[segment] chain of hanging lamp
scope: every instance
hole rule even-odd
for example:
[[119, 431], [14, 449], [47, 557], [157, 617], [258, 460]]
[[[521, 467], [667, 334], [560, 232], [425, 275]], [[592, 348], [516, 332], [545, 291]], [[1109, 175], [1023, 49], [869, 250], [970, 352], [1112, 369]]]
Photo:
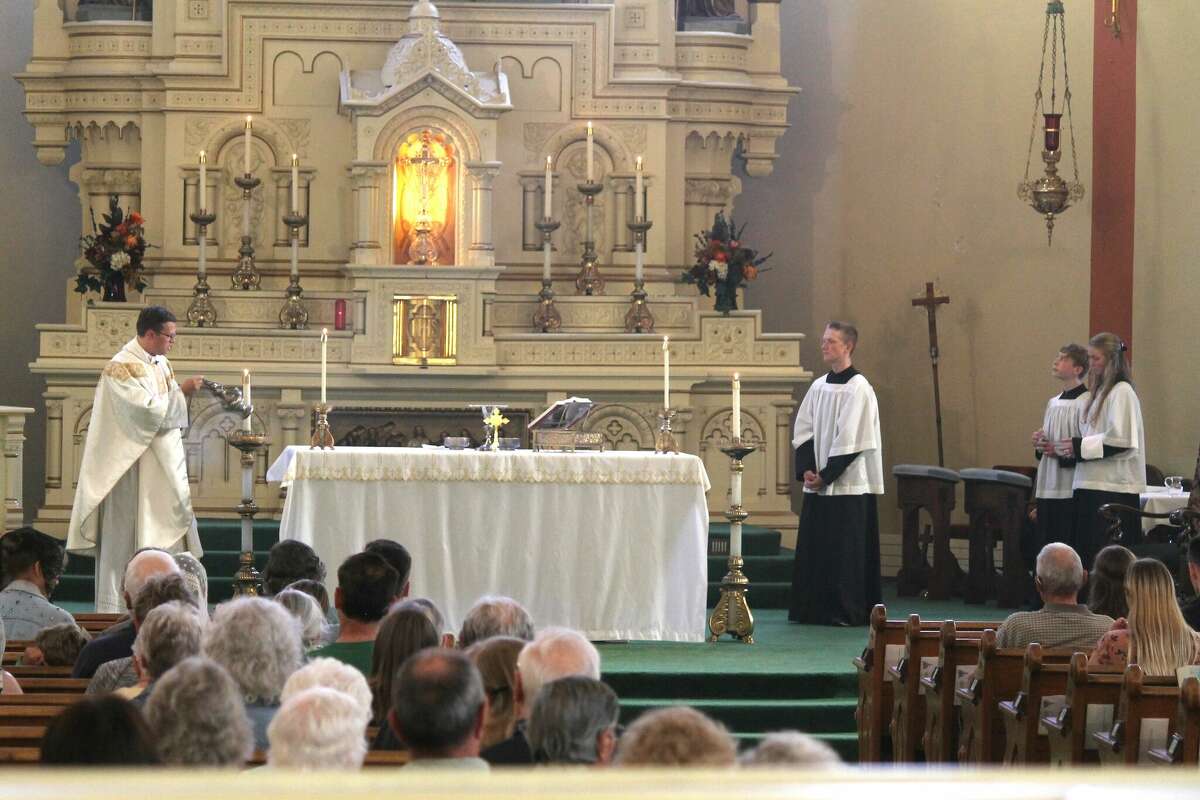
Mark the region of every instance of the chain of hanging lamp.
[[[1047, 5], [1037, 89], [1034, 96], [1034, 106], [1024, 179], [1018, 186], [1018, 197], [1029, 204], [1046, 220], [1048, 244], [1052, 243], [1055, 218], [1084, 196], [1084, 189], [1079, 176], [1068, 69], [1065, 24], [1065, 10], [1061, 0], [1052, 0]], [[1061, 159], [1061, 127], [1064, 117], [1068, 126], [1074, 181], [1069, 183], [1058, 174], [1058, 163]], [[1042, 154], [1045, 170], [1043, 175], [1030, 180], [1033, 147], [1041, 116], [1044, 141]], [[1062, 108], [1058, 108], [1057, 73], [1058, 52], [1060, 43], [1062, 51], [1063, 83]], [[1050, 106], [1046, 109], [1043, 91], [1048, 49], [1051, 79]]]

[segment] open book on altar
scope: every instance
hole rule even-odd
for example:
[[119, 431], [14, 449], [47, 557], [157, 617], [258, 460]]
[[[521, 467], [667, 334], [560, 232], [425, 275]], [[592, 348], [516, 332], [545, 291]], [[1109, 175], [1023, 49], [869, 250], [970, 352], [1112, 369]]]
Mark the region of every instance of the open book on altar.
[[528, 424], [527, 429], [532, 430], [572, 430], [590, 414], [594, 407], [594, 403], [587, 398], [575, 397], [570, 397], [556, 402]]

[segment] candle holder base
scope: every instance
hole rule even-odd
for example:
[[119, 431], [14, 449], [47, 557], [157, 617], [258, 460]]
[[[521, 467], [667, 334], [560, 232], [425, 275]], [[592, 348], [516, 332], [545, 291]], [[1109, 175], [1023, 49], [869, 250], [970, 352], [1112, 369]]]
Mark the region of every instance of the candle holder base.
[[550, 333], [560, 332], [562, 325], [561, 315], [554, 304], [554, 293], [550, 281], [543, 280], [541, 290], [539, 294], [539, 304], [532, 317], [532, 324], [535, 332]]
[[664, 408], [658, 414], [660, 426], [655, 438], [655, 447], [656, 453], [678, 453], [678, 444], [672, 432], [671, 423], [677, 412], [669, 408]]
[[655, 333], [655, 322], [646, 302], [647, 294], [644, 289], [644, 281], [636, 281], [635, 288], [631, 294], [631, 305], [625, 317], [625, 333]]
[[728, 572], [722, 580], [719, 599], [709, 619], [710, 642], [717, 642], [723, 635], [728, 634], [744, 644], [754, 644], [753, 634], [755, 625], [753, 616], [746, 598], [749, 582], [743, 571], [744, 562], [742, 556], [731, 556], [728, 560]]
[[217, 320], [217, 313], [210, 297], [210, 288], [205, 275], [200, 275], [193, 289], [193, 298], [187, 310], [186, 315], [189, 325], [196, 327], [215, 327]]
[[233, 576], [232, 585], [232, 592], [235, 597], [246, 596], [259, 596], [263, 595], [261, 575], [254, 566], [254, 555], [252, 551], [242, 551], [239, 557], [239, 567]]
[[266, 448], [269, 443], [266, 434], [239, 429], [226, 435], [227, 443], [241, 452], [240, 460], [243, 474], [243, 498], [235, 508], [242, 522], [242, 550], [239, 557], [239, 566], [232, 579], [233, 595], [238, 596], [258, 596], [262, 594], [261, 577], [254, 565], [253, 542], [253, 519], [259, 508], [253, 496], [253, 474], [258, 458], [258, 452]]
[[310, 442], [310, 449], [335, 449], [334, 440], [328, 420], [328, 413], [332, 410], [332, 406], [324, 403], [319, 403], [315, 405], [316, 420], [313, 433]]
[[302, 300], [303, 291], [299, 283], [298, 277], [293, 276], [286, 291], [287, 296], [279, 315], [280, 324], [281, 328], [295, 330], [308, 329], [309, 313]]
[[592, 296], [604, 294], [606, 282], [600, 273], [598, 263], [598, 254], [594, 251], [595, 243], [588, 241], [583, 243], [584, 253], [581, 264], [581, 268], [576, 278], [575, 284], [578, 295]]
[[[231, 276], [232, 288], [243, 290], [259, 290], [261, 283], [261, 276], [257, 269], [254, 256], [255, 252], [252, 237], [248, 229], [248, 215], [242, 218], [246, 227], [241, 238], [241, 245], [239, 249], [239, 262]], [[262, 184], [260, 179], [248, 172], [243, 175], [234, 177], [234, 182], [242, 191], [242, 200], [244, 209], [250, 205], [252, 190]]]

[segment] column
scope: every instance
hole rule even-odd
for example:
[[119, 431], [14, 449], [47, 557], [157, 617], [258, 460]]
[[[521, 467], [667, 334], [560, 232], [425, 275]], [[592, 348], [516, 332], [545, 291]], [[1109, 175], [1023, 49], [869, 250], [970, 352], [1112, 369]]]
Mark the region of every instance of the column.
[[775, 479], [775, 490], [778, 495], [789, 495], [791, 487], [790, 475], [791, 471], [794, 451], [791, 444], [791, 429], [792, 415], [795, 404], [790, 401], [776, 402], [772, 404], [775, 408], [776, 418], [775, 448], [776, 452]]
[[25, 417], [35, 412], [33, 408], [22, 407], [0, 406], [0, 433], [3, 437], [3, 467], [0, 467], [0, 475], [3, 479], [4, 499], [4, 530], [10, 530], [24, 524], [23, 497], [23, 450]]
[[525, 173], [520, 175], [520, 183], [522, 190], [522, 250], [527, 251], [542, 251], [542, 236], [534, 225], [543, 216], [543, 195], [542, 184], [544, 180], [544, 173]]
[[471, 179], [471, 210], [470, 253], [468, 261], [471, 266], [491, 266], [495, 264], [494, 244], [492, 238], [493, 200], [493, 183], [503, 163], [498, 161], [470, 162], [465, 166]]
[[614, 229], [612, 232], [613, 250], [621, 252], [632, 252], [634, 248], [633, 236], [626, 224], [633, 221], [633, 180], [626, 176], [610, 176], [609, 183], [613, 199], [613, 209], [612, 220]]
[[351, 248], [351, 263], [358, 265], [376, 265], [391, 263], [395, 260], [391, 252], [391, 226], [386, 224], [387, 203], [383, 201], [383, 187], [391, 165], [387, 162], [373, 161], [354, 161], [349, 168], [354, 198], [354, 236]]
[[46, 489], [56, 489], [62, 487], [62, 472], [63, 396], [47, 396], [45, 401], [47, 414], [45, 462], [45, 481], [44, 485]]

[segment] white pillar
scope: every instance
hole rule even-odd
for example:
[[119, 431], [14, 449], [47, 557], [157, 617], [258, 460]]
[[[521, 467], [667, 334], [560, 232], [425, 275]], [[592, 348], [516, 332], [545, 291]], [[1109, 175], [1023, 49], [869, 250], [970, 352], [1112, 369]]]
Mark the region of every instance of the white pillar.
[[468, 162], [466, 167], [471, 180], [471, 192], [470, 249], [468, 261], [470, 266], [493, 266], [495, 262], [495, 249], [493, 239], [493, 189], [494, 181], [502, 165], [498, 160], [484, 162]]
[[391, 251], [391, 226], [386, 224], [387, 204], [382, 190], [389, 171], [390, 163], [381, 161], [354, 161], [349, 168], [354, 198], [353, 210], [354, 216], [354, 236], [351, 248], [351, 264], [378, 265], [394, 262]]
[[4, 490], [4, 530], [9, 530], [24, 525], [23, 492], [23, 450], [25, 417], [35, 412], [34, 408], [20, 407], [0, 406], [0, 439], [4, 445], [3, 457], [0, 461], [0, 484]]

